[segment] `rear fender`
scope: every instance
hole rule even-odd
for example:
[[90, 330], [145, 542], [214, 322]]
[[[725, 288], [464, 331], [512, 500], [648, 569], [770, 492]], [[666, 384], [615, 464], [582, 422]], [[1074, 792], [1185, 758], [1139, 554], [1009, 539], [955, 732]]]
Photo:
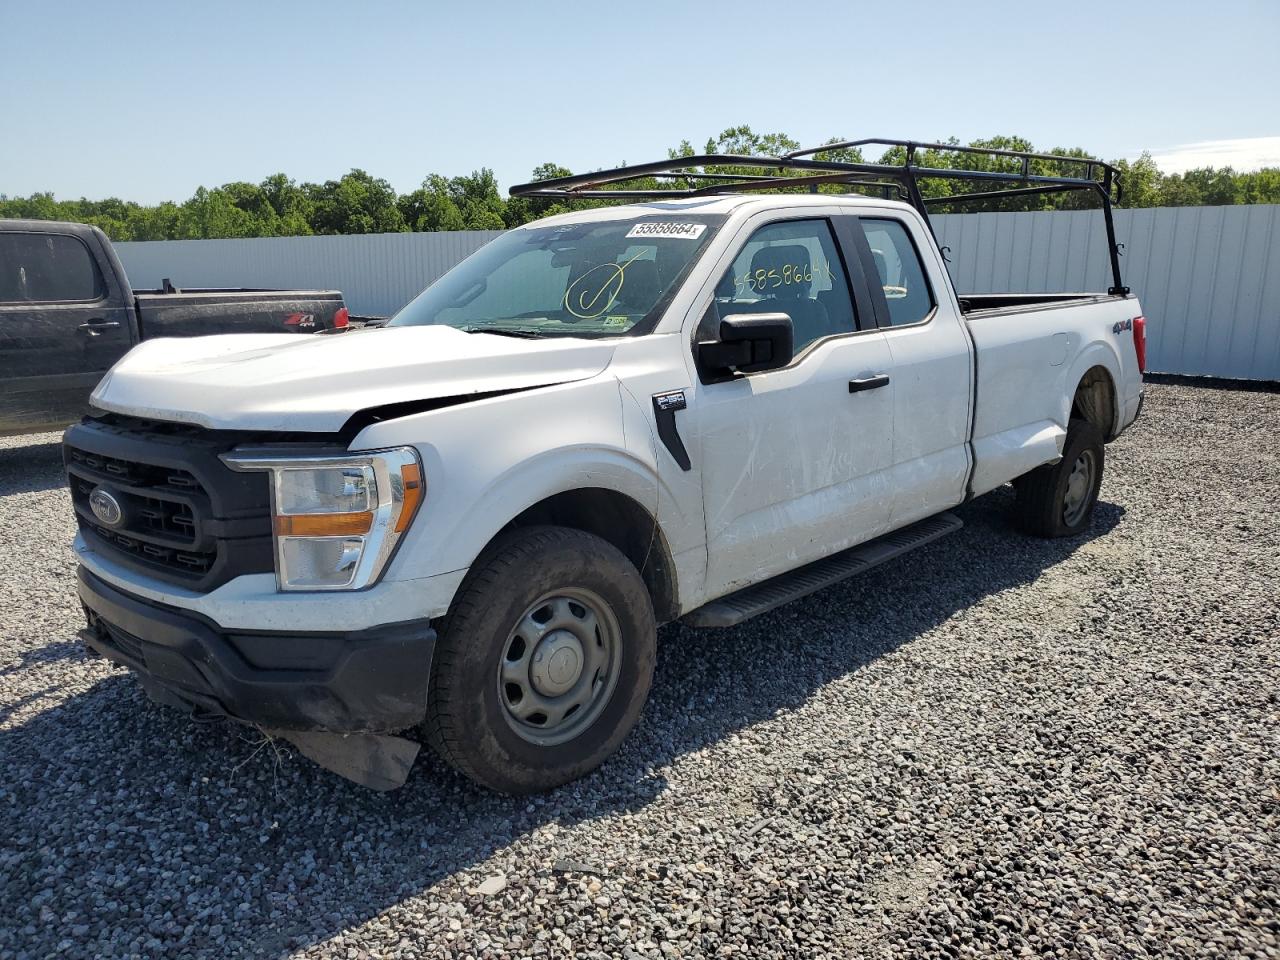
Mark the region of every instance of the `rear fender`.
[[1066, 429], [1071, 418], [1072, 406], [1077, 389], [1087, 373], [1096, 366], [1106, 370], [1111, 382], [1112, 398], [1112, 422], [1104, 432], [1108, 439], [1119, 433], [1123, 412], [1123, 401], [1118, 392], [1117, 385], [1120, 381], [1120, 358], [1115, 344], [1102, 340], [1095, 340], [1084, 346], [1071, 363], [1066, 376], [1061, 398], [1059, 425]]

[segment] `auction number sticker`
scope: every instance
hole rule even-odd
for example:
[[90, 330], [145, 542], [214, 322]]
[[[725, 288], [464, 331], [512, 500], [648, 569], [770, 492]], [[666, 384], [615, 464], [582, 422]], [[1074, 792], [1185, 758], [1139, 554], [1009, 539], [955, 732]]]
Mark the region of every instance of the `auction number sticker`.
[[637, 224], [628, 231], [625, 237], [630, 238], [649, 237], [662, 238], [697, 239], [706, 230], [706, 224], [687, 222], [661, 221], [650, 221]]

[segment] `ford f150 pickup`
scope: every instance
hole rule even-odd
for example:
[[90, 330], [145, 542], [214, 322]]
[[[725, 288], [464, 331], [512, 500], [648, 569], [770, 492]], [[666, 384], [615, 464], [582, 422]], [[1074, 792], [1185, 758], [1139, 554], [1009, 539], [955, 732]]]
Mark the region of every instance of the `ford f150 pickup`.
[[89, 395], [108, 368], [141, 339], [255, 332], [310, 332], [347, 326], [347, 313], [341, 293], [334, 291], [215, 289], [176, 290], [166, 281], [163, 290], [133, 290], [110, 242], [99, 228], [77, 223], [0, 219], [0, 436], [61, 429], [87, 412]]
[[[402, 784], [423, 737], [456, 768], [488, 788], [517, 793], [546, 789], [583, 775], [607, 759], [639, 719], [653, 676], [658, 623], [725, 628], [956, 530], [952, 507], [1013, 481], [1018, 521], [1034, 535], [1071, 536], [1087, 528], [1102, 484], [1106, 444], [1136, 419], [1141, 405], [1145, 325], [1137, 300], [1121, 286], [1110, 211], [1115, 171], [1093, 163], [1077, 175], [1035, 175], [1021, 153], [1003, 177], [973, 170], [972, 179], [1005, 180], [1007, 193], [1087, 190], [1103, 198], [1116, 284], [1107, 293], [957, 296], [920, 200], [919, 179], [958, 175], [917, 165], [911, 143], [903, 166], [818, 161], [810, 151], [781, 158], [701, 156], [527, 185], [512, 193], [567, 199], [638, 199], [552, 217], [508, 232], [456, 267], [380, 328], [335, 337], [235, 336], [144, 342], [113, 368], [93, 394], [94, 413], [65, 434], [88, 645], [133, 670], [156, 700], [278, 733], [321, 764], [378, 789]], [[914, 202], [800, 189], [887, 180]], [[628, 179], [672, 177], [672, 189], [628, 188]]]

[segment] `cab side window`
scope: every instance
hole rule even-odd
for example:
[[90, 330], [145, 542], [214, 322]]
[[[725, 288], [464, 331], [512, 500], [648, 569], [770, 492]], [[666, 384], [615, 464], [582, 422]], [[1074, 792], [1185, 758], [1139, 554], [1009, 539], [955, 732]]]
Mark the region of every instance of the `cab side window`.
[[925, 319], [934, 307], [934, 301], [918, 253], [902, 223], [895, 220], [862, 218], [860, 222], [871, 250], [879, 281], [882, 286], [893, 326], [917, 323]]
[[97, 300], [104, 293], [104, 286], [97, 267], [85, 245], [75, 237], [66, 235], [15, 232], [0, 234], [0, 302], [11, 303], [38, 302], [72, 302]]
[[794, 329], [794, 349], [797, 354], [814, 342], [828, 336], [853, 332], [857, 325], [843, 266], [828, 222], [824, 218], [773, 223], [760, 228], [752, 234], [716, 288], [716, 304], [719, 317], [750, 313], [786, 313], [791, 317]]

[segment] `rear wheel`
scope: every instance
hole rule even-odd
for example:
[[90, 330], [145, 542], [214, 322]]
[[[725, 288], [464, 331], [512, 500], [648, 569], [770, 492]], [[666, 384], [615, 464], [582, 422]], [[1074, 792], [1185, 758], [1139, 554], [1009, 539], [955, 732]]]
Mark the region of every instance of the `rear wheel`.
[[621, 552], [599, 537], [580, 531], [553, 527], [533, 527], [514, 531], [477, 562], [460, 591], [436, 648], [426, 728], [427, 739], [446, 761], [479, 784], [506, 793], [528, 793], [548, 789], [585, 775], [615, 751], [639, 719], [652, 680], [657, 630], [650, 599], [639, 572]]
[[1015, 481], [1017, 519], [1026, 532], [1045, 537], [1058, 537], [1075, 535], [1086, 529], [1091, 521], [1101, 485], [1105, 461], [1105, 446], [1100, 430], [1087, 420], [1076, 418], [1070, 421], [1062, 459], [1056, 464], [1040, 467]]

